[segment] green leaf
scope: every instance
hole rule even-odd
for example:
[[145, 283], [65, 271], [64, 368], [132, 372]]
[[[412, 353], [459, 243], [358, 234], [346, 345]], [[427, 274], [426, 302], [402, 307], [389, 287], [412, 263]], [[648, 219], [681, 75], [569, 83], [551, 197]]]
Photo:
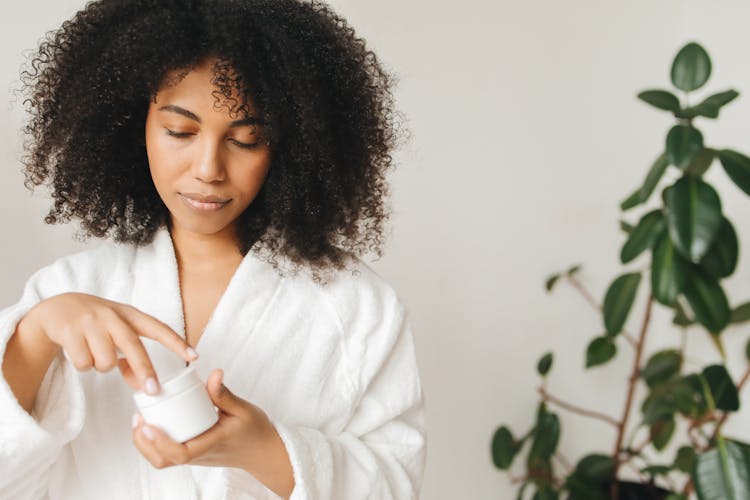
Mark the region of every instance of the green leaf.
[[577, 264], [568, 269], [566, 272], [566, 275], [571, 276], [575, 275], [576, 274], [581, 270], [582, 266], [583, 265]]
[[641, 471], [642, 472], [653, 477], [654, 476], [662, 475], [666, 475], [673, 469], [669, 466], [665, 465], [649, 465], [649, 466], [642, 468]]
[[683, 472], [687, 473], [691, 473], [694, 467], [696, 459], [696, 452], [692, 447], [688, 446], [683, 446], [678, 449], [674, 462], [675, 467]]
[[693, 127], [688, 125], [674, 125], [668, 134], [666, 141], [666, 156], [669, 163], [683, 169], [689, 166], [696, 156], [704, 148], [703, 137], [700, 131]]
[[703, 102], [709, 102], [719, 107], [723, 107], [724, 106], [735, 99], [739, 94], [736, 90], [732, 89], [713, 94], [709, 97], [705, 98]]
[[695, 320], [690, 318], [687, 313], [683, 306], [679, 301], [675, 301], [674, 306], [675, 311], [675, 315], [673, 319], [673, 324], [684, 328], [695, 324]]
[[658, 384], [669, 380], [679, 374], [682, 366], [682, 357], [679, 351], [675, 350], [662, 350], [652, 355], [640, 373], [640, 374], [651, 389]]
[[630, 262], [640, 255], [646, 249], [651, 248], [656, 240], [666, 229], [666, 223], [663, 214], [661, 210], [654, 210], [643, 216], [634, 230], [622, 248], [620, 257], [623, 264]]
[[745, 352], [746, 360], [749, 361], [750, 361], [750, 339], [749, 339], [745, 347]]
[[538, 362], [537, 366], [537, 370], [540, 375], [544, 377], [548, 373], [552, 366], [553, 362], [553, 352], [548, 352], [542, 356]]
[[559, 493], [554, 490], [548, 484], [543, 485], [537, 490], [531, 500], [559, 500]]
[[679, 89], [687, 92], [695, 90], [703, 86], [709, 78], [711, 73], [711, 61], [705, 49], [696, 43], [692, 42], [684, 46], [676, 55], [671, 68], [671, 79], [673, 84]]
[[565, 482], [565, 486], [571, 495], [567, 498], [574, 499], [599, 500], [607, 500], [609, 497], [607, 486], [610, 482], [614, 474], [614, 463], [611, 457], [600, 454], [592, 454], [584, 457], [579, 461], [573, 473], [569, 475]]
[[[703, 402], [702, 389], [700, 380], [697, 381], [697, 389], [685, 378], [670, 381], [654, 386], [641, 405], [641, 410], [643, 414], [643, 424], [651, 425], [659, 421], [671, 419], [674, 413], [678, 411], [686, 416], [701, 415], [705, 412]], [[699, 378], [696, 374], [692, 378]]]
[[704, 175], [713, 162], [713, 161], [716, 156], [716, 151], [710, 148], [704, 148], [698, 152], [691, 163], [684, 170], [685, 174], [696, 177], [700, 177]]
[[650, 168], [645, 180], [640, 190], [640, 198], [642, 203], [645, 203], [649, 198], [661, 179], [669, 164], [666, 153], [662, 153], [654, 162]]
[[715, 346], [720, 355], [722, 360], [726, 361], [726, 353], [721, 336], [718, 334], [713, 333], [709, 333], [709, 337], [712, 342]]
[[605, 328], [608, 335], [617, 335], [622, 329], [633, 304], [641, 278], [641, 273], [628, 273], [616, 278], [610, 286], [605, 296], [603, 307], [603, 312]]
[[592, 482], [601, 483], [606, 483], [612, 478], [614, 471], [614, 462], [610, 456], [599, 454], [591, 454], [582, 458], [575, 467], [573, 474]]
[[718, 152], [720, 163], [730, 178], [741, 190], [750, 196], [750, 158], [741, 153], [731, 150], [725, 149]]
[[737, 236], [735, 231], [730, 221], [723, 216], [721, 225], [715, 241], [701, 261], [700, 266], [705, 269], [718, 278], [724, 278], [729, 276], [734, 273], [737, 264], [739, 247]]
[[711, 333], [718, 334], [727, 326], [730, 318], [730, 310], [727, 298], [717, 279], [697, 266], [693, 266], [688, 273], [684, 289], [684, 294], [694, 312], [696, 320], [700, 323]]
[[697, 116], [701, 116], [714, 119], [718, 117], [720, 108], [716, 105], [710, 102], [702, 102], [698, 105], [689, 107], [676, 113], [677, 118], [682, 118], [691, 119]]
[[636, 228], [624, 220], [620, 220], [620, 229], [627, 234], [630, 234]]
[[721, 226], [722, 216], [720, 199], [715, 189], [701, 179], [685, 176], [664, 191], [664, 199], [667, 209], [666, 214], [668, 231], [676, 249], [689, 260], [696, 263], [700, 261], [714, 242]]
[[638, 189], [634, 192], [623, 201], [621, 202], [620, 207], [622, 211], [625, 211], [636, 206], [637, 206], [643, 202], [640, 193], [640, 189]]
[[[649, 429], [650, 436], [653, 445], [656, 450], [661, 451], [666, 447], [674, 434], [675, 426], [675, 421], [673, 417], [667, 420], [658, 421], [651, 425]], [[667, 472], [671, 469], [667, 466]]]
[[588, 368], [603, 364], [612, 359], [616, 354], [617, 350], [615, 344], [611, 338], [606, 336], [604, 337], [598, 337], [594, 339], [589, 343], [586, 354], [586, 361], [585, 366]]
[[702, 417], [709, 411], [708, 403], [705, 396], [702, 376], [697, 374], [690, 374], [683, 377], [676, 386], [676, 402], [677, 408], [684, 416], [695, 419]]
[[505, 470], [511, 466], [514, 459], [520, 448], [519, 444], [515, 440], [507, 427], [501, 426], [495, 433], [493, 438], [491, 447], [493, 462], [496, 467], [500, 469]]
[[717, 441], [717, 447], [697, 456], [696, 465], [692, 477], [696, 492], [699, 500], [747, 500], [750, 496], [750, 464], [747, 448], [733, 441], [727, 441], [720, 437]]
[[708, 384], [712, 394], [716, 408], [725, 411], [737, 411], [739, 408], [739, 398], [737, 389], [731, 377], [724, 366], [720, 365], [712, 365], [707, 367], [703, 370], [703, 374]]
[[658, 240], [654, 248], [651, 266], [651, 287], [654, 298], [659, 302], [665, 305], [671, 306], [677, 303], [677, 298], [684, 288], [689, 264], [675, 249], [668, 234], [663, 234]]
[[545, 288], [547, 292], [551, 292], [561, 276], [560, 274], [555, 274], [549, 277], [548, 277], [545, 283]]
[[736, 98], [740, 94], [734, 90], [730, 90], [718, 93], [705, 98], [702, 102], [695, 106], [683, 110], [679, 110], [674, 114], [679, 118], [683, 118], [690, 119], [696, 116], [702, 116], [713, 119], [718, 118], [719, 114], [721, 108]]
[[737, 307], [731, 312], [730, 321], [731, 323], [736, 324], [742, 323], [750, 320], [750, 302], [746, 302]]
[[659, 109], [675, 112], [680, 110], [680, 103], [678, 98], [671, 92], [664, 90], [654, 89], [656, 90], [648, 90], [640, 92], [637, 97], [643, 101]]
[[652, 392], [644, 401], [641, 408], [643, 416], [643, 423], [647, 425], [673, 417], [677, 409], [672, 397], [661, 388]]
[[560, 432], [560, 425], [558, 416], [543, 409], [538, 414], [536, 426], [529, 456], [530, 462], [537, 461], [548, 461], [555, 451], [559, 442]]

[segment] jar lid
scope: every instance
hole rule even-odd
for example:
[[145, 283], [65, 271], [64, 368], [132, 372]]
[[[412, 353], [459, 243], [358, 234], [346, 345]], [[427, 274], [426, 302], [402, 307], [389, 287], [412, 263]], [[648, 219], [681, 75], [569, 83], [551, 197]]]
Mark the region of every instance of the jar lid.
[[153, 405], [161, 402], [184, 391], [197, 384], [202, 385], [202, 382], [199, 377], [193, 366], [188, 366], [172, 378], [160, 384], [161, 388], [160, 392], [155, 395], [150, 395], [142, 391], [135, 392], [133, 396], [138, 407], [141, 408]]

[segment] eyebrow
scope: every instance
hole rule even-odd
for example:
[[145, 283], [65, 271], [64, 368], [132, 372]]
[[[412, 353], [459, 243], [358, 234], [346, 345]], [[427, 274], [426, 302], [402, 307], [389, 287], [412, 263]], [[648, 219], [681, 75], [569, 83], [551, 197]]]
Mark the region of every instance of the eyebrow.
[[[159, 108], [159, 111], [163, 111], [172, 112], [181, 115], [197, 122], [198, 123], [202, 123], [202, 119], [192, 112], [186, 109], [176, 105], [166, 105]], [[229, 126], [230, 128], [261, 123], [259, 119], [255, 117], [250, 116], [230, 122]]]

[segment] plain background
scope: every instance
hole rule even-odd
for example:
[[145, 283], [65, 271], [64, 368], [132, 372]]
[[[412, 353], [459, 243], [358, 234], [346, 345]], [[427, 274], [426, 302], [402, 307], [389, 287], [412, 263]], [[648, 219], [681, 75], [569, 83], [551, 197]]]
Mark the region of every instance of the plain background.
[[[699, 121], [709, 146], [734, 148], [750, 154], [750, 66], [747, 62], [749, 4], [741, 1], [634, 0], [627, 2], [595, 0], [464, 1], [337, 0], [333, 3], [400, 79], [395, 95], [413, 136], [397, 155], [399, 168], [393, 176], [391, 236], [385, 257], [372, 264], [396, 289], [410, 310], [428, 412], [428, 459], [423, 499], [515, 498], [509, 477], [493, 468], [488, 448], [496, 426], [507, 422], [517, 434], [528, 429], [537, 404], [535, 363], [549, 349], [557, 354], [549, 385], [554, 393], [576, 403], [620, 417], [633, 352], [623, 342], [614, 363], [583, 372], [583, 352], [589, 340], [604, 331], [600, 319], [575, 291], [563, 285], [550, 296], [542, 289], [546, 275], [583, 262], [582, 281], [600, 301], [611, 279], [624, 271], [617, 258], [624, 236], [618, 229], [619, 201], [641, 182], [652, 160], [661, 152], [665, 135], [672, 122], [668, 116], [635, 100], [640, 89], [669, 86], [668, 71], [673, 56], [686, 41], [697, 40], [707, 48], [715, 64], [708, 91], [735, 87], [743, 96], [723, 110], [719, 122]], [[49, 203], [42, 189], [32, 197], [23, 186], [19, 158], [23, 110], [14, 93], [24, 53], [83, 5], [80, 0], [28, 0], [4, 6], [0, 22], [0, 82], [2, 90], [0, 201], [4, 235], [0, 247], [0, 305], [14, 304], [31, 272], [59, 257], [87, 246], [72, 239], [75, 227], [49, 227], [41, 222]], [[615, 435], [607, 425], [561, 412], [564, 426], [560, 450], [572, 462], [588, 451], [611, 452]], [[725, 213], [734, 221], [741, 241], [749, 236], [750, 200], [730, 184], [717, 164], [707, 176], [723, 196]], [[681, 335], [669, 325], [670, 315], [657, 307], [647, 349], [678, 345]], [[738, 271], [727, 283], [732, 304], [750, 299], [749, 252], [743, 248]], [[730, 370], [738, 379], [746, 368], [742, 353], [747, 327], [726, 331]], [[717, 356], [699, 330], [688, 334], [690, 369]], [[746, 411], [730, 420], [729, 430], [748, 441]], [[627, 327], [637, 330], [641, 298]], [[671, 462], [672, 448], [659, 462]], [[627, 269], [644, 267], [642, 258]], [[626, 215], [632, 223], [641, 211]]]

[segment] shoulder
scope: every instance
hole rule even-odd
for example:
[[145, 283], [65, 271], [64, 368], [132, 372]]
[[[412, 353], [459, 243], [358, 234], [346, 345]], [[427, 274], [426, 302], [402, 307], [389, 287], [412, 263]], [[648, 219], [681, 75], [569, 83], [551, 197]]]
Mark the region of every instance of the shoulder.
[[391, 315], [399, 313], [403, 306], [397, 293], [387, 281], [369, 265], [360, 259], [356, 257], [347, 268], [336, 271], [329, 282], [319, 286], [320, 293], [329, 300], [339, 316], [344, 320], [353, 321], [356, 317], [369, 316], [381, 319], [386, 315]]
[[356, 351], [361, 349], [372, 355], [376, 352], [387, 352], [403, 332], [406, 319], [406, 309], [396, 291], [384, 278], [365, 262], [358, 258], [354, 258], [346, 268], [333, 272], [324, 284], [310, 283], [319, 299], [317, 302], [328, 310], [338, 325], [346, 342]]
[[131, 266], [135, 250], [132, 245], [108, 241], [87, 249], [58, 258], [32, 275], [27, 282], [27, 288], [32, 287], [40, 296], [49, 296], [66, 291], [91, 291], [115, 284], [119, 280], [127, 275]]
[[315, 279], [311, 273], [305, 271], [289, 274], [281, 272], [282, 280], [291, 295], [306, 303], [320, 314], [327, 316], [332, 315], [334, 320], [342, 330], [349, 333], [353, 330], [370, 329], [375, 323], [380, 323], [389, 318], [400, 318], [403, 313], [403, 306], [399, 297], [393, 287], [377, 272], [359, 257], [352, 255], [344, 268], [327, 270], [323, 280]]

